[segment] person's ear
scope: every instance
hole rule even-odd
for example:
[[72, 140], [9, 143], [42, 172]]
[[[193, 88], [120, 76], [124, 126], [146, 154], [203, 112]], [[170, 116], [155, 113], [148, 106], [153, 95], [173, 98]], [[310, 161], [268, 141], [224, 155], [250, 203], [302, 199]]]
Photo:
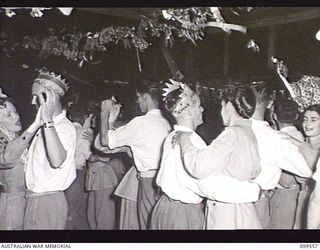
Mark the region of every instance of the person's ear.
[[143, 94], [143, 98], [145, 102], [146, 103], [150, 103], [151, 99], [151, 98], [150, 94], [146, 93]]

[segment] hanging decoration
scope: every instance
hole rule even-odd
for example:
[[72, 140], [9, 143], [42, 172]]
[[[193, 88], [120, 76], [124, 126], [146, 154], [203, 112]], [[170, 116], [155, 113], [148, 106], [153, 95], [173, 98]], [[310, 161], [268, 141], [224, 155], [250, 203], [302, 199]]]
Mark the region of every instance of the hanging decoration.
[[137, 55], [138, 68], [141, 73], [142, 69], [141, 63], [139, 50], [136, 48], [136, 57]]
[[[104, 27], [101, 31], [93, 32], [87, 32], [81, 31], [76, 28], [72, 31], [67, 33], [58, 32], [51, 29], [46, 37], [41, 38], [33, 36], [25, 36], [19, 45], [26, 49], [40, 50], [39, 56], [45, 59], [50, 55], [63, 56], [68, 59], [73, 61], [77, 61], [80, 68], [86, 63], [90, 63], [95, 64], [100, 62], [94, 58], [97, 53], [107, 51], [108, 44], [117, 44], [121, 41], [126, 49], [135, 48], [137, 51], [137, 57], [139, 65], [139, 70], [141, 70], [141, 64], [138, 52], [142, 52], [152, 44], [146, 39], [149, 37], [163, 37], [166, 46], [173, 46], [174, 36], [185, 41], [190, 41], [196, 45], [196, 41], [204, 39], [204, 29], [207, 27], [213, 27], [220, 28], [226, 32], [237, 31], [246, 33], [246, 27], [239, 25], [226, 23], [226, 22], [221, 12], [222, 8], [218, 7], [194, 7], [190, 8], [169, 8], [160, 12], [160, 17], [155, 20], [142, 15], [138, 27], [121, 26], [119, 27]], [[35, 17], [41, 17], [44, 11], [52, 8], [27, 8], [31, 10], [31, 15]], [[232, 11], [245, 12], [251, 11], [252, 7], [231, 8]], [[70, 15], [73, 8], [58, 8], [64, 15]], [[13, 15], [15, 8], [2, 8], [7, 15]], [[257, 50], [257, 45], [253, 49]]]
[[248, 49], [252, 49], [253, 51], [257, 53], [258, 52], [260, 52], [260, 48], [259, 45], [254, 41], [256, 40], [250, 39], [249, 43], [248, 41], [247, 47]]

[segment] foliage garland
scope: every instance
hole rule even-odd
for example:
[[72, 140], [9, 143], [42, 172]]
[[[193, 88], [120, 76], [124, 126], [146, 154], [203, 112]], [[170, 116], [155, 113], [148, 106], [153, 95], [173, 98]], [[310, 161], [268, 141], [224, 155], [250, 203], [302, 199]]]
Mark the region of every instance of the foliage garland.
[[[49, 30], [49, 35], [43, 38], [28, 36], [24, 37], [21, 46], [26, 49], [40, 50], [40, 57], [45, 58], [50, 55], [63, 56], [70, 60], [76, 61], [80, 61], [80, 68], [85, 60], [87, 62], [95, 63], [94, 56], [96, 52], [103, 52], [107, 51], [106, 45], [113, 43], [117, 44], [122, 41], [125, 48], [134, 48], [141, 52], [148, 48], [151, 44], [147, 40], [148, 34], [152, 37], [158, 37], [163, 36], [166, 45], [173, 46], [174, 35], [184, 41], [189, 40], [195, 44], [199, 40], [203, 39], [204, 35], [204, 29], [210, 20], [222, 24], [227, 24], [219, 11], [223, 8], [213, 7], [193, 7], [191, 8], [181, 8], [177, 9], [171, 8], [162, 11], [162, 17], [154, 20], [144, 16], [141, 17], [138, 27], [129, 27], [125, 26], [115, 27], [112, 26], [103, 28], [101, 31], [95, 33], [79, 31], [76, 28], [71, 32], [61, 36], [53, 30]], [[249, 7], [237, 7], [237, 13], [234, 8], [230, 8], [232, 12], [238, 15], [241, 11], [249, 12], [253, 8]], [[230, 28], [224, 25], [220, 28], [227, 32], [231, 32]]]

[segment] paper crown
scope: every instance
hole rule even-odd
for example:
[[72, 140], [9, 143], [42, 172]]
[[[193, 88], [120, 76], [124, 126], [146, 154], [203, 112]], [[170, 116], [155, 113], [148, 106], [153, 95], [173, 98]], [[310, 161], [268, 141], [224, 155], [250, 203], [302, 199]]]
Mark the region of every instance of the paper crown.
[[2, 89], [0, 87], [0, 98], [7, 98], [8, 96], [2, 92]]
[[176, 90], [180, 88], [183, 89], [185, 85], [184, 83], [176, 81], [172, 79], [170, 79], [168, 80], [172, 83], [166, 83], [164, 84], [168, 87], [167, 88], [163, 88], [164, 93], [161, 95], [165, 97], [162, 99], [165, 99], [169, 93], [174, 92], [172, 91]]
[[163, 88], [164, 94], [163, 92], [164, 99], [165, 101], [168, 95], [168, 94], [178, 89], [182, 89], [182, 93], [179, 95], [179, 99], [176, 104], [175, 107], [172, 112], [173, 115], [178, 116], [186, 109], [190, 106], [192, 105], [193, 99], [195, 93], [187, 84], [173, 80], [174, 79], [169, 79], [171, 83], [165, 83], [167, 87], [168, 88]]
[[62, 76], [57, 74], [53, 72], [42, 70], [41, 71], [40, 69], [39, 74], [36, 79], [37, 80], [42, 80], [42, 79], [50, 81], [54, 83], [60, 87], [64, 92], [67, 92], [70, 87], [70, 86], [67, 82], [66, 84], [66, 80], [62, 78]]

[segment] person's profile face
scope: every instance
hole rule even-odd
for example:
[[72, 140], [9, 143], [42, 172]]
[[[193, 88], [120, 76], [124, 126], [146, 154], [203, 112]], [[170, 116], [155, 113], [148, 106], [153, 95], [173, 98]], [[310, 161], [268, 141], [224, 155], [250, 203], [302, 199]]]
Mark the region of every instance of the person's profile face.
[[314, 137], [320, 135], [320, 115], [315, 111], [307, 110], [304, 114], [302, 126], [303, 126], [303, 129], [307, 137]]
[[147, 112], [147, 108], [146, 101], [143, 94], [142, 94], [138, 92], [136, 92], [137, 100], [136, 102], [139, 106], [140, 110], [142, 113], [146, 113]]
[[16, 132], [21, 131], [22, 128], [20, 120], [20, 117], [14, 105], [9, 101], [6, 101], [0, 104], [0, 124], [1, 124], [9, 130], [13, 132]]
[[201, 104], [201, 102], [200, 98], [196, 93], [193, 98], [194, 98], [194, 102], [190, 109], [194, 123], [196, 127], [200, 126], [203, 122], [203, 112], [204, 110]]
[[230, 125], [229, 124], [229, 117], [230, 117], [229, 113], [227, 109], [227, 104], [223, 99], [221, 102], [221, 114], [220, 112], [223, 121], [223, 125], [226, 126]]
[[32, 94], [33, 98], [32, 100], [32, 104], [36, 106], [36, 108], [39, 108], [40, 106], [40, 95], [45, 95], [46, 89], [43, 85], [38, 82], [34, 82], [33, 86], [32, 87]]

